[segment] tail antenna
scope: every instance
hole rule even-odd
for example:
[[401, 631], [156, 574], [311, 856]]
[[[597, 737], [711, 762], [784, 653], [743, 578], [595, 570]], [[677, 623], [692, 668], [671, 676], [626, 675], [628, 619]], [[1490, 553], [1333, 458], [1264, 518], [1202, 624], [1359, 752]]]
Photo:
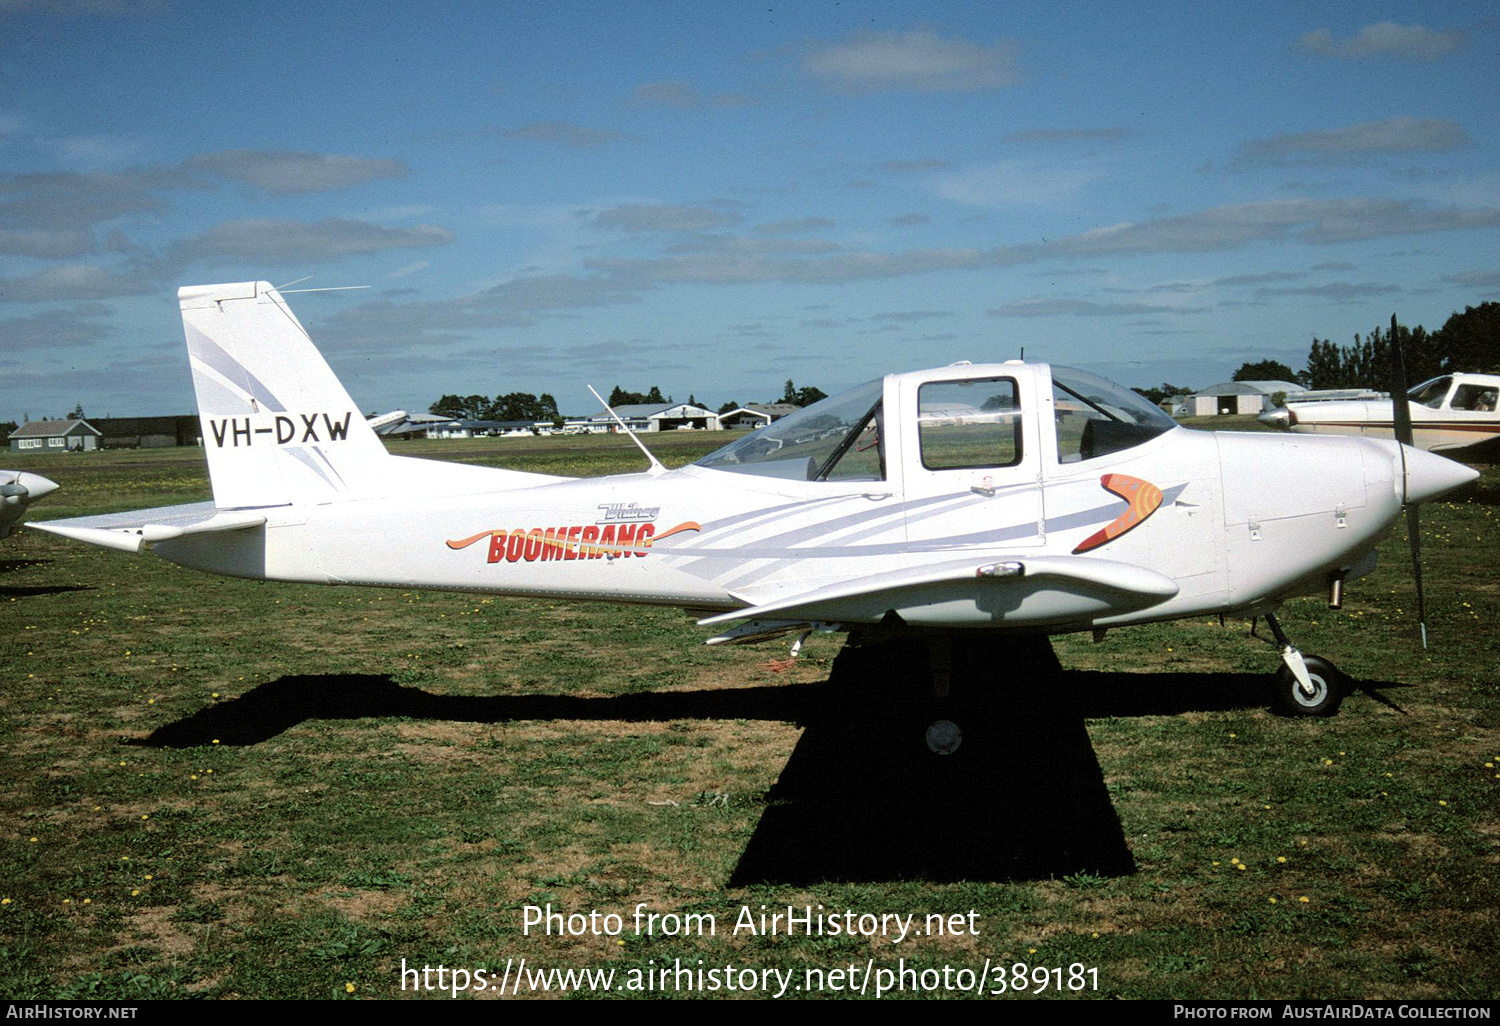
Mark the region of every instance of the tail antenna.
[[601, 404], [614, 421], [626, 432], [647, 458], [651, 465], [650, 473], [654, 474], [665, 473], [667, 469], [648, 449], [633, 430], [629, 427], [591, 385], [587, 385], [588, 389]]

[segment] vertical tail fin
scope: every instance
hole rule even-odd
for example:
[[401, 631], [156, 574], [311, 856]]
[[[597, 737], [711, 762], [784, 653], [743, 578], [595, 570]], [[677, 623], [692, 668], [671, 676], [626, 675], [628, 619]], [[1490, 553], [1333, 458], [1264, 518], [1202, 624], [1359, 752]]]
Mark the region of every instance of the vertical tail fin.
[[267, 282], [184, 287], [178, 292], [215, 504], [222, 509], [282, 505], [318, 504], [371, 497], [390, 487], [389, 455], [280, 294]]

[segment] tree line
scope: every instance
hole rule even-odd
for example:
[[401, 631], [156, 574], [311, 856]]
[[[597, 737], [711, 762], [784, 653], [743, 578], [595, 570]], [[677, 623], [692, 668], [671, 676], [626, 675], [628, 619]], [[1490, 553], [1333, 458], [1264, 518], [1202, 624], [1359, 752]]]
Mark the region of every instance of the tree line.
[[[562, 418], [553, 395], [544, 393], [539, 396], [520, 391], [490, 398], [482, 395], [463, 396], [447, 394], [429, 406], [429, 413], [458, 420], [561, 422]], [[616, 384], [609, 395], [608, 404], [613, 408], [634, 405], [659, 405], [674, 402], [670, 394], [664, 397], [658, 385], [652, 385], [645, 393], [628, 391]], [[785, 384], [783, 395], [767, 402], [805, 406], [826, 397], [826, 393], [814, 386], [797, 387], [789, 378]], [[740, 407], [736, 401], [730, 401], [716, 411], [722, 415]], [[687, 402], [691, 405], [699, 405], [691, 394]]]
[[561, 421], [555, 398], [546, 392], [539, 396], [521, 392], [514, 392], [504, 395], [497, 395], [494, 399], [481, 395], [460, 396], [446, 394], [428, 408], [430, 413], [458, 420], [520, 421]]
[[[1410, 328], [1398, 324], [1396, 334], [1402, 353], [1408, 382], [1413, 385], [1438, 375], [1457, 372], [1500, 373], [1500, 302], [1486, 302], [1450, 316], [1440, 330], [1430, 333], [1421, 325]], [[1279, 361], [1267, 360], [1242, 364], [1232, 377], [1232, 381], [1288, 381], [1310, 389], [1364, 389], [1389, 391], [1391, 383], [1391, 330], [1379, 325], [1363, 336], [1356, 334], [1351, 345], [1337, 345], [1330, 340], [1313, 338], [1305, 369], [1298, 371]], [[1159, 387], [1133, 389], [1157, 404], [1172, 396], [1192, 394], [1193, 388], [1164, 383]]]

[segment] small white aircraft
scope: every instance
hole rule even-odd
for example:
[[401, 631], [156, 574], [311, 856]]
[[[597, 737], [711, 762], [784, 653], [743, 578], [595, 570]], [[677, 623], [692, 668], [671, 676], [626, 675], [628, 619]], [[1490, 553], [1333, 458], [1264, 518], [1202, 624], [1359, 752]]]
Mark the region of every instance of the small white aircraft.
[[9, 537], [15, 530], [30, 503], [34, 502], [60, 487], [56, 483], [40, 475], [28, 472], [0, 470], [0, 540]]
[[[1471, 454], [1460, 451], [1500, 438], [1500, 375], [1454, 373], [1434, 378], [1411, 389], [1407, 394], [1415, 447], [1460, 458]], [[1383, 395], [1377, 399], [1316, 401], [1288, 401], [1284, 408], [1265, 412], [1258, 418], [1261, 422], [1303, 433], [1350, 435], [1390, 439], [1395, 435], [1393, 402]]]
[[[1281, 631], [1273, 613], [1290, 596], [1333, 590], [1372, 567], [1375, 547], [1409, 503], [1422, 503], [1476, 478], [1474, 470], [1391, 441], [1189, 431], [1136, 394], [1087, 373], [1039, 363], [968, 364], [887, 376], [811, 405], [678, 470], [655, 461], [641, 474], [576, 479], [400, 457], [388, 454], [278, 292], [264, 281], [183, 288], [179, 294], [214, 497], [212, 502], [36, 524], [58, 535], [130, 552], [147, 550], [186, 567], [246, 578], [646, 603], [687, 608], [721, 631], [710, 645], [833, 629], [952, 640], [960, 630], [1039, 636], [1222, 613], [1267, 616], [1283, 654], [1279, 703], [1292, 713], [1327, 716], [1342, 699], [1343, 678], [1328, 662], [1300, 655]], [[957, 737], [938, 723], [928, 737], [934, 751], [950, 751]]]

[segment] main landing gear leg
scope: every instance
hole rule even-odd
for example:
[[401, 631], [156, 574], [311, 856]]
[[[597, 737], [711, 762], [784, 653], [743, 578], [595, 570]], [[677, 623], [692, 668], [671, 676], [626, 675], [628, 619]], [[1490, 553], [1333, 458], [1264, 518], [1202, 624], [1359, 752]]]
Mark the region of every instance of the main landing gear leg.
[[1327, 717], [1336, 714], [1346, 690], [1347, 678], [1330, 662], [1317, 656], [1304, 656], [1289, 640], [1274, 614], [1267, 614], [1266, 618], [1280, 652], [1284, 667], [1276, 675], [1273, 696], [1273, 709], [1282, 715]]

